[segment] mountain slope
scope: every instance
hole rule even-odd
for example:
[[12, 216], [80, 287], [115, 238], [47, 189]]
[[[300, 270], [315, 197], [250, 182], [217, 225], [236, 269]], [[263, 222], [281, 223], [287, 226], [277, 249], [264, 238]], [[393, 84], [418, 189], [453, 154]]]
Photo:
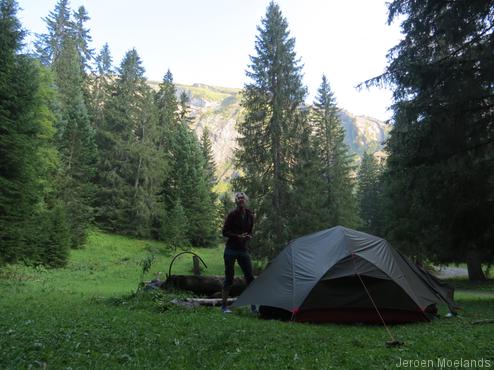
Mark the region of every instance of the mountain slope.
[[[191, 112], [193, 119], [192, 127], [199, 137], [206, 126], [209, 129], [218, 172], [218, 179], [227, 181], [233, 172], [232, 158], [236, 143], [237, 134], [236, 125], [241, 121], [242, 111], [240, 105], [241, 95], [241, 89], [227, 88], [206, 85], [202, 84], [186, 85], [176, 84], [178, 96], [184, 91], [191, 97]], [[356, 116], [345, 110], [340, 110], [340, 118], [345, 130], [345, 141], [350, 148], [350, 152], [360, 157], [366, 151], [375, 152], [382, 150], [382, 144], [389, 131], [389, 127], [383, 122], [367, 116]], [[150, 85], [157, 90], [159, 83], [150, 81]]]

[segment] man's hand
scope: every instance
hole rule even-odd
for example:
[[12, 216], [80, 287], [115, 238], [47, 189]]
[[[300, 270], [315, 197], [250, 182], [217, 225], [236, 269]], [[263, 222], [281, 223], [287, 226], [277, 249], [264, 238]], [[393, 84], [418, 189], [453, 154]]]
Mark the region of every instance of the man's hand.
[[247, 233], [243, 233], [239, 235], [238, 234], [239, 239], [243, 240], [244, 239], [250, 240], [253, 237], [249, 234]]

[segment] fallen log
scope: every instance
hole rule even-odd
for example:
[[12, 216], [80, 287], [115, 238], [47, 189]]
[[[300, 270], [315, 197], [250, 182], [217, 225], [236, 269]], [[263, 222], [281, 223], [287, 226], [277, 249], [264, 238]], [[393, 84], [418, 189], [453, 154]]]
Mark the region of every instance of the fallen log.
[[[190, 291], [198, 295], [205, 295], [211, 297], [221, 297], [221, 291], [223, 286], [224, 276], [205, 276], [183, 275], [170, 275], [161, 287], [164, 289], [177, 289]], [[238, 277], [236, 277], [230, 291], [230, 296], [239, 296], [246, 287], [245, 279]]]

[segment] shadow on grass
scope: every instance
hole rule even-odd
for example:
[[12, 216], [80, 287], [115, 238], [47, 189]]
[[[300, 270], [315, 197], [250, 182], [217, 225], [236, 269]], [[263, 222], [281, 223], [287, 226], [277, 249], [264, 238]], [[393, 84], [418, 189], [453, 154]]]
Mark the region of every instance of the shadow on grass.
[[494, 279], [487, 280], [483, 282], [471, 282], [467, 279], [447, 279], [446, 282], [458, 290], [481, 291], [489, 291], [494, 293]]

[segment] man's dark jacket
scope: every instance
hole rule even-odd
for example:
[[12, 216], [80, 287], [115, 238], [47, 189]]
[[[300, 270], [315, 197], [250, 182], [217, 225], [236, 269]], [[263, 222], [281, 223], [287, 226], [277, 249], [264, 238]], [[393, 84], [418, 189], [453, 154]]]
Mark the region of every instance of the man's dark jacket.
[[237, 208], [230, 212], [226, 218], [223, 228], [222, 232], [224, 237], [227, 237], [226, 247], [237, 250], [246, 250], [247, 246], [248, 238], [240, 239], [238, 235], [246, 233], [252, 236], [252, 234], [254, 219], [253, 213], [248, 209], [245, 209], [243, 213], [239, 208]]

